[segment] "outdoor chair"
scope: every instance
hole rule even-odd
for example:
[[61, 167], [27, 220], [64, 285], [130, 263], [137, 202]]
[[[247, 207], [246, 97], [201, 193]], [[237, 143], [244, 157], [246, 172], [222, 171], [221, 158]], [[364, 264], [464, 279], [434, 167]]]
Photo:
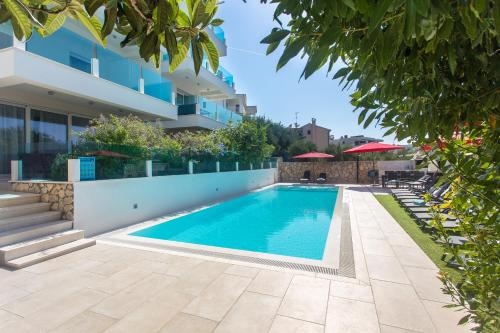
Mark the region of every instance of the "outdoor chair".
[[306, 183], [310, 182], [311, 178], [311, 172], [310, 170], [306, 170], [306, 172], [305, 170], [302, 178], [300, 178], [300, 182], [302, 183]]
[[326, 183], [327, 179], [327, 177], [326, 173], [320, 173], [318, 178], [315, 180], [319, 183]]

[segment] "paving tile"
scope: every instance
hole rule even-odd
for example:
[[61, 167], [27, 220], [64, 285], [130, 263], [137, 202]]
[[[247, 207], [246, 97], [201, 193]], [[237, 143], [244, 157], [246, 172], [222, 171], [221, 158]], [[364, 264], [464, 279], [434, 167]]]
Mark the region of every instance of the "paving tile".
[[375, 239], [363, 239], [362, 244], [365, 254], [370, 255], [393, 256], [395, 256], [394, 252], [393, 252], [392, 248], [387, 241], [383, 240]]
[[401, 328], [425, 332], [435, 332], [431, 319], [425, 310], [421, 302], [412, 286], [401, 284], [375, 280], [372, 280], [372, 288], [379, 321], [380, 323]]
[[8, 324], [13, 321], [22, 320], [22, 317], [19, 316], [10, 312], [0, 309], [0, 329]]
[[205, 261], [200, 259], [180, 256], [173, 256], [169, 262], [169, 265], [167, 269], [166, 274], [176, 276], [182, 276], [188, 273], [197, 265]]
[[248, 291], [260, 293], [278, 297], [283, 297], [293, 277], [293, 274], [285, 272], [274, 271], [270, 270], [261, 270], [254, 279], [248, 288]]
[[116, 262], [108, 261], [110, 262], [105, 262], [93, 267], [89, 268], [88, 271], [91, 272], [102, 275], [107, 276], [113, 275], [114, 274], [124, 269], [128, 266], [124, 263]]
[[452, 303], [452, 298], [448, 295], [444, 294], [441, 289], [443, 285], [441, 281], [437, 278], [439, 271], [435, 270], [425, 269], [414, 267], [404, 267], [406, 273], [419, 297], [422, 299], [446, 303]]
[[333, 296], [355, 300], [366, 302], [370, 302], [373, 303], [373, 297], [371, 287], [367, 285], [354, 284], [332, 280], [330, 284], [330, 295]]
[[380, 332], [383, 333], [417, 333], [417, 331], [409, 330], [404, 329], [396, 327], [384, 325], [380, 325]]
[[84, 311], [95, 304], [99, 302], [107, 296], [105, 293], [90, 289], [84, 289], [68, 296], [54, 304], [46, 307], [26, 317], [27, 320], [34, 326], [47, 330], [55, 328], [59, 326], [71, 318]]
[[360, 235], [362, 239], [375, 239], [384, 240], [385, 236], [381, 229], [377, 227], [373, 228], [360, 227], [359, 230]]
[[199, 316], [216, 321], [221, 321], [224, 316], [230, 309], [251, 281], [249, 278], [241, 277], [227, 274], [223, 274], [213, 282], [196, 298], [183, 309], [183, 312], [190, 314]]
[[410, 283], [401, 265], [396, 257], [381, 256], [371, 255], [365, 255], [369, 276], [371, 279], [375, 279], [394, 282], [408, 284]]
[[4, 285], [0, 287], [0, 306], [13, 302], [26, 296], [30, 294], [29, 292], [19, 288], [12, 286], [6, 285]]
[[432, 261], [421, 249], [417, 248], [413, 248], [402, 246], [394, 246], [393, 248], [400, 262], [404, 266], [410, 266], [424, 268], [433, 269], [437, 269], [436, 265]]
[[423, 302], [424, 306], [431, 317], [435, 327], [439, 333], [445, 333], [452, 332], [459, 333], [472, 332], [473, 325], [467, 323], [466, 325], [457, 325], [459, 321], [462, 317], [467, 314], [463, 311], [458, 311], [452, 308], [445, 308], [442, 306], [446, 305], [442, 303], [424, 300]]
[[165, 274], [168, 270], [168, 263], [162, 262], [163, 261], [149, 260], [141, 260], [133, 265], [133, 268], [134, 267], [141, 270], [150, 272], [154, 273]]
[[217, 322], [207, 319], [183, 313], [178, 313], [174, 318], [167, 322], [163, 328], [158, 332], [163, 333], [211, 333], [216, 328]]
[[178, 281], [173, 287], [177, 291], [197, 296], [211, 283], [225, 271], [229, 266], [229, 264], [219, 262], [211, 261], [205, 261], [193, 267], [191, 270], [180, 276]]
[[196, 296], [191, 295], [179, 292], [174, 289], [170, 288], [166, 288], [162, 290], [159, 290], [156, 294], [152, 299], [156, 301], [168, 303], [169, 305], [178, 309], [182, 309], [193, 300]]
[[326, 310], [328, 301], [329, 287], [329, 281], [327, 280], [296, 275], [292, 280], [278, 312], [281, 315], [313, 322], [320, 324], [324, 324], [326, 315]]
[[418, 247], [418, 246], [409, 235], [404, 232], [386, 232], [388, 233], [383, 233], [385, 234], [385, 238], [390, 245], [395, 246], [399, 246], [414, 247], [412, 248]]
[[216, 333], [227, 333], [238, 332], [240, 333], [267, 332], [270, 327], [281, 302], [281, 298], [249, 292], [245, 292], [238, 300], [215, 330]]
[[36, 326], [21, 318], [18, 318], [14, 320], [11, 320], [3, 326], [1, 326], [1, 332], [4, 333], [42, 333], [47, 332], [41, 328]]
[[228, 274], [236, 275], [246, 277], [253, 278], [258, 274], [259, 270], [258, 268], [239, 265], [231, 265], [230, 267], [226, 269], [225, 273]]
[[324, 327], [321, 325], [293, 318], [278, 315], [274, 320], [269, 333], [322, 333], [324, 332]]
[[113, 294], [143, 279], [152, 273], [146, 271], [140, 270], [132, 267], [128, 267], [110, 276], [94, 287], [95, 289], [103, 291], [110, 294]]
[[50, 332], [53, 333], [97, 333], [102, 332], [111, 326], [115, 323], [115, 319], [90, 311], [86, 311], [81, 313], [70, 319]]
[[172, 318], [175, 316], [178, 310], [168, 305], [169, 304], [153, 301], [148, 301], [137, 307], [133, 312], [131, 312], [122, 319], [106, 330], [106, 333], [129, 332], [156, 332], [168, 322]]
[[379, 326], [375, 306], [374, 304], [341, 298], [334, 297], [330, 297], [328, 306], [328, 310], [325, 329], [325, 333], [341, 333], [345, 332], [356, 333], [379, 333]]
[[136, 308], [149, 299], [157, 296], [157, 294], [178, 280], [177, 278], [153, 273], [147, 278], [115, 294], [108, 297], [98, 304], [93, 307], [92, 311], [117, 319], [121, 319]]

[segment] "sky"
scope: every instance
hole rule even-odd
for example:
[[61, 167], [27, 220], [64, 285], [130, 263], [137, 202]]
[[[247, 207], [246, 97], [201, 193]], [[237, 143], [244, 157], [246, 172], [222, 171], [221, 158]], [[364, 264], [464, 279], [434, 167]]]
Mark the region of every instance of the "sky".
[[[348, 91], [343, 91], [338, 82], [331, 79], [333, 74], [327, 77], [326, 69], [320, 70], [306, 80], [299, 80], [302, 71], [306, 60], [298, 58], [292, 60], [277, 73], [275, 69], [283, 48], [279, 48], [269, 56], [265, 56], [266, 45], [260, 44], [260, 40], [266, 36], [277, 23], [273, 21], [274, 5], [262, 4], [257, 0], [248, 0], [246, 4], [241, 0], [226, 0], [219, 6], [218, 17], [224, 19], [223, 27], [228, 48], [226, 57], [222, 57], [220, 61], [222, 66], [229, 70], [234, 76], [237, 93], [247, 93], [248, 105], [257, 105], [258, 115], [267, 117], [276, 122], [280, 122], [286, 126], [295, 123], [296, 112], [299, 125], [306, 124], [316, 117], [318, 125], [331, 129], [331, 134], [337, 138], [343, 135], [363, 135], [380, 139], [386, 130], [372, 126], [365, 129], [357, 123], [358, 114], [353, 112]], [[384, 137], [384, 141], [388, 143], [394, 143], [394, 137]]]

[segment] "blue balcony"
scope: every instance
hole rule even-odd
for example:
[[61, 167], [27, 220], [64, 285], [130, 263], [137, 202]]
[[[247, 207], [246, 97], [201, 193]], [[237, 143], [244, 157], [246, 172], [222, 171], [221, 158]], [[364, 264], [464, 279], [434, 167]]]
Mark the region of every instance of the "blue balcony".
[[[234, 78], [232, 74], [226, 69], [220, 65], [219, 65], [218, 69], [215, 75], [230, 87], [235, 88]], [[207, 58], [204, 58], [202, 62], [202, 66], [206, 68], [207, 70], [211, 71], [211, 68], [209, 62]]]
[[182, 104], [178, 106], [178, 115], [186, 115], [197, 114], [197, 110], [199, 110], [199, 114], [204, 117], [212, 119], [216, 121], [227, 125], [231, 122], [233, 123], [237, 123], [242, 121], [242, 116], [226, 108], [221, 105], [214, 102], [206, 99], [202, 97], [197, 97], [197, 103]]
[[100, 78], [107, 80], [136, 91], [140, 91], [140, 79], [142, 78], [144, 82], [144, 94], [151, 96], [170, 103], [172, 102], [172, 89], [170, 81], [164, 78], [159, 71], [143, 67], [137, 63], [110, 50], [106, 49], [87, 39], [86, 39], [75, 33], [66, 29], [60, 29], [49, 37], [43, 38], [34, 33], [30, 39], [26, 44], [26, 50], [33, 53], [89, 74], [98, 72], [92, 68], [92, 59], [97, 59], [99, 66], [98, 73]]

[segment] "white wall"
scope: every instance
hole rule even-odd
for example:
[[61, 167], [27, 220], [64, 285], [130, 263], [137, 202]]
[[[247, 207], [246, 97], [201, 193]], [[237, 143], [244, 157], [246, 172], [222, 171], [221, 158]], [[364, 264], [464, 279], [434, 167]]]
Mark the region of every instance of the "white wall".
[[396, 171], [411, 170], [415, 170], [415, 160], [391, 160], [389, 161], [378, 161], [377, 164], [379, 171], [379, 175], [383, 175], [385, 171]]
[[[170, 213], [200, 206], [275, 183], [277, 179], [277, 169], [265, 169], [261, 170], [168, 176], [83, 182], [74, 183], [74, 228], [85, 230], [87, 237], [140, 222]], [[133, 208], [136, 203], [138, 208]]]

